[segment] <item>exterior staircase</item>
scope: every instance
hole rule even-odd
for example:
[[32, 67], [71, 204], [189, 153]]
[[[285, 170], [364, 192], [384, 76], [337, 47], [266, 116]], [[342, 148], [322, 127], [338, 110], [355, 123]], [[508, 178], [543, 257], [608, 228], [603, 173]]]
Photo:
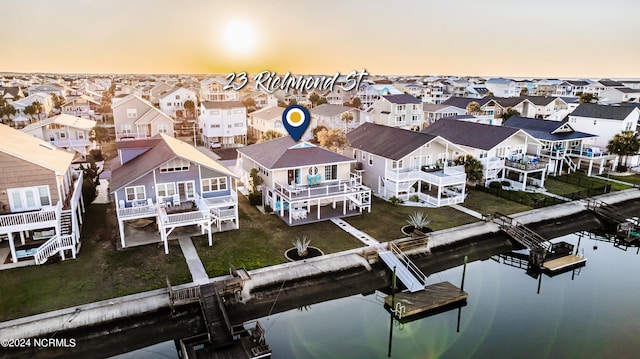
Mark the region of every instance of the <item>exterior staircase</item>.
[[43, 264], [51, 257], [58, 253], [64, 258], [64, 250], [71, 250], [73, 259], [76, 259], [78, 241], [76, 239], [76, 235], [73, 231], [73, 218], [70, 210], [65, 210], [61, 211], [60, 220], [60, 230], [59, 234], [52, 237], [39, 247], [38, 248], [34, 256], [35, 264]]
[[577, 166], [570, 158], [565, 156], [564, 159], [565, 162], [568, 166], [570, 170], [569, 173], [572, 172], [576, 172], [577, 170]]
[[396, 276], [407, 288], [411, 292], [415, 292], [424, 290], [427, 278], [417, 266], [393, 243], [389, 243], [389, 250], [378, 253], [380, 259], [392, 270], [395, 268], [396, 272]]

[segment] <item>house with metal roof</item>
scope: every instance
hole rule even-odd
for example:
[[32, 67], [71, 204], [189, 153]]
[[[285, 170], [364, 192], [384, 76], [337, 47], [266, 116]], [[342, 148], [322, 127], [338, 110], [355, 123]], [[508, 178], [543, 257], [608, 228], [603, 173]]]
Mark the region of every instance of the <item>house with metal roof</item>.
[[413, 96], [406, 94], [399, 94], [395, 95], [383, 95], [375, 102], [371, 106], [367, 111], [368, 116], [364, 122], [371, 122], [383, 125], [418, 131], [424, 127], [424, 114], [421, 100]]
[[160, 236], [154, 231], [148, 242], [162, 242], [167, 254], [169, 235], [178, 227], [198, 226], [202, 234], [207, 233], [209, 245], [212, 245], [212, 233], [215, 232], [239, 228], [236, 186], [236, 176], [228, 169], [188, 144], [164, 134], [159, 134], [149, 139], [117, 142], [120, 165], [112, 170], [110, 188], [115, 200], [121, 247], [139, 244], [141, 239], [134, 236], [136, 225], [142, 219], [145, 224], [155, 220]]
[[620, 106], [583, 103], [578, 106], [568, 117], [571, 127], [578, 131], [596, 135], [589, 143], [592, 147], [598, 148], [603, 152], [610, 140], [617, 134], [623, 131], [630, 131], [635, 132], [640, 118], [640, 109], [628, 106]]
[[95, 120], [102, 117], [95, 114], [99, 112], [100, 102], [89, 96], [85, 94], [77, 96], [69, 96], [66, 101], [61, 107], [61, 113], [64, 114]]
[[525, 131], [541, 142], [540, 157], [549, 161], [548, 171], [555, 176], [560, 175], [565, 171], [569, 173], [574, 172], [583, 166], [590, 176], [594, 165], [599, 166], [599, 173], [602, 173], [611, 160], [615, 160], [615, 156], [611, 156], [605, 151], [595, 150], [584, 142], [598, 136], [591, 134], [575, 131], [567, 121], [556, 121], [512, 116], [502, 125], [509, 127], [520, 129]]
[[155, 107], [149, 102], [135, 95], [127, 95], [127, 96], [113, 99], [112, 107], [116, 137], [116, 141], [125, 140], [149, 138], [158, 134], [165, 134], [174, 138], [174, 120], [169, 116]]
[[373, 189], [374, 194], [385, 199], [395, 197], [405, 200], [406, 204], [424, 205], [439, 207], [464, 201], [466, 174], [463, 166], [451, 166], [452, 160], [467, 153], [462, 148], [439, 136], [366, 122], [346, 135], [350, 144], [349, 152], [357, 162], [365, 185]]
[[289, 135], [279, 138], [244, 147], [238, 149], [238, 165], [243, 172], [242, 179], [244, 183], [249, 183], [249, 175], [252, 169], [257, 169], [259, 175], [263, 180], [263, 203], [268, 204], [290, 226], [361, 214], [364, 210], [371, 211], [371, 189], [362, 184], [362, 178], [358, 171], [351, 172], [356, 160], [306, 142], [295, 142]]
[[85, 159], [91, 149], [95, 147], [92, 141], [89, 140], [91, 132], [96, 125], [96, 121], [65, 114], [60, 114], [28, 125], [20, 130], [25, 133], [42, 140], [47, 141], [55, 146], [77, 153]]
[[528, 185], [530, 189], [538, 187], [544, 187], [544, 180], [547, 172], [548, 162], [540, 156], [541, 142], [523, 130], [515, 128], [502, 126], [493, 126], [485, 124], [454, 120], [443, 119], [426, 128], [423, 132], [433, 135], [442, 137], [459, 146], [466, 152], [471, 154], [483, 163], [483, 179], [486, 185], [493, 181], [509, 181], [514, 188], [526, 190]]
[[[73, 153], [56, 147], [45, 141], [4, 125], [0, 125], [0, 173], [0, 245], [1, 265], [7, 259], [14, 264], [20, 261], [31, 261], [35, 264], [42, 264], [51, 257], [59, 254], [64, 260], [68, 254], [75, 259], [80, 241], [80, 227], [84, 210], [82, 199], [82, 189], [83, 173], [72, 168]], [[4, 245], [8, 241], [8, 252]]]
[[247, 136], [247, 110], [245, 105], [239, 101], [203, 101], [200, 106], [200, 115], [198, 118], [198, 125], [201, 130], [202, 141], [210, 147], [237, 147], [246, 144]]

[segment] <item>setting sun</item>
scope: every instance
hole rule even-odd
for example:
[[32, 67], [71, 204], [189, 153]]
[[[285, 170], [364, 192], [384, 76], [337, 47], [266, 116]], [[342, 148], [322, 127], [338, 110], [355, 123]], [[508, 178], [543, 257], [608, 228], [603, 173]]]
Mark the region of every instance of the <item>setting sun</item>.
[[257, 41], [256, 37], [256, 33], [252, 25], [248, 21], [239, 19], [234, 19], [225, 24], [222, 34], [222, 39], [225, 47], [231, 54], [238, 55], [245, 55], [255, 50]]

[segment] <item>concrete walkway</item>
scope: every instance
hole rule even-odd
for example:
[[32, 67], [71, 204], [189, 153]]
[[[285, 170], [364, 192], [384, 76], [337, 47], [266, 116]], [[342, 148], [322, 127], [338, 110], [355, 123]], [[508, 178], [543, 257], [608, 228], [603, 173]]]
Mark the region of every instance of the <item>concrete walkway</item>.
[[101, 204], [110, 203], [109, 193], [108, 192], [110, 179], [100, 179], [100, 184], [96, 188], [97, 195], [93, 203]]
[[545, 195], [546, 195], [550, 197], [556, 198], [562, 200], [566, 202], [568, 202], [573, 201], [569, 198], [568, 198], [549, 192], [545, 190], [546, 191], [538, 192]]
[[614, 182], [620, 184], [631, 186], [635, 187], [636, 186], [632, 183], [627, 182], [619, 180], [598, 175], [592, 175], [592, 177], [608, 181]]
[[352, 226], [343, 220], [339, 218], [333, 218], [330, 220], [340, 228], [352, 235], [366, 245], [370, 246], [379, 244], [379, 242], [374, 238]]
[[192, 242], [191, 238], [187, 237], [182, 237], [178, 239], [182, 251], [185, 258], [193, 280], [194, 284], [204, 284], [209, 282], [209, 278], [203, 265]]
[[451, 204], [449, 206], [457, 210], [467, 214], [474, 217], [482, 220], [484, 217], [483, 215], [477, 212], [457, 204]]

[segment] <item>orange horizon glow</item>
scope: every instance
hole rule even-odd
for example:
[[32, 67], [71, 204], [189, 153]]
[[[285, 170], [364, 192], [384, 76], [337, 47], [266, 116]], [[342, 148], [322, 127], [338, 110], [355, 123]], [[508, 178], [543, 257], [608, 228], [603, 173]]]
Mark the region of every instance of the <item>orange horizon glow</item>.
[[[26, 0], [2, 4], [4, 31], [0, 33], [0, 43], [5, 50], [0, 58], [0, 72], [43, 73], [221, 74], [240, 72], [256, 73], [266, 70], [281, 73], [323, 74], [346, 73], [364, 68], [372, 75], [445, 75], [530, 78], [639, 78], [640, 47], [629, 38], [636, 32], [635, 15], [640, 5], [628, 0], [584, 1], [574, 5], [547, 0], [523, 3], [499, 0], [446, 2], [442, 1], [399, 1], [394, 3], [362, 0], [344, 1], [273, 1], [218, 2], [199, 0], [177, 2], [170, 0], [136, 0], [114, 3], [89, 0], [66, 0], [58, 3], [45, 0]], [[584, 24], [597, 24], [597, 31]]]

